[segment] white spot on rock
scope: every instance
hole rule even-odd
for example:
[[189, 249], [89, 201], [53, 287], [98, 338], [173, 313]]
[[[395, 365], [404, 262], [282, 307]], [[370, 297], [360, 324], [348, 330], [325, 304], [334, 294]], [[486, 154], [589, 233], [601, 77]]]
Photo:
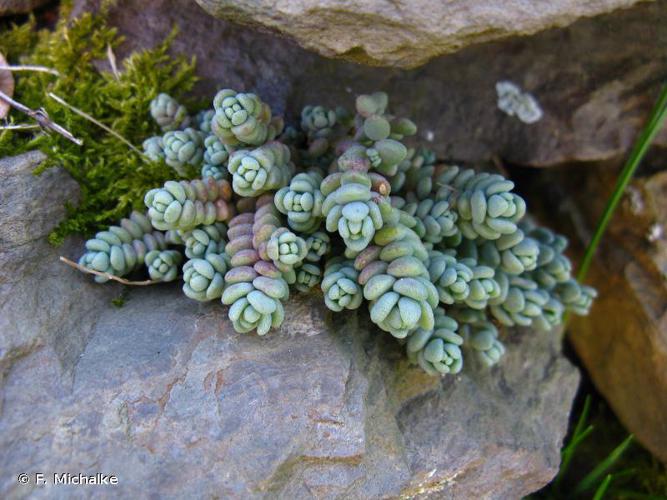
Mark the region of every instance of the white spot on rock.
[[647, 236], [648, 241], [652, 243], [662, 239], [664, 235], [664, 230], [662, 225], [655, 223], [649, 229]]
[[543, 116], [543, 112], [536, 98], [529, 93], [522, 91], [520, 87], [510, 81], [500, 81], [496, 83], [496, 90], [498, 98], [497, 105], [499, 109], [510, 116], [515, 116], [521, 121], [527, 124], [531, 124], [540, 120]]

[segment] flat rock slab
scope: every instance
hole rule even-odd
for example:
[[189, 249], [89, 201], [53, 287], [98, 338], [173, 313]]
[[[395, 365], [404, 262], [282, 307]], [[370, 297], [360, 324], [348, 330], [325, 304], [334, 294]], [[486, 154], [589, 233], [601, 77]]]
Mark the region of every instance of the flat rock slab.
[[[451, 161], [480, 162], [497, 157], [509, 163], [545, 167], [572, 161], [595, 161], [624, 156], [644, 122], [667, 74], [667, 10], [665, 1], [644, 3], [603, 16], [581, 20], [566, 28], [549, 30], [532, 36], [479, 45], [436, 59], [419, 69], [410, 71], [370, 67], [328, 59], [305, 50], [290, 40], [211, 17], [194, 3], [177, 0], [118, 0], [108, 19], [127, 38], [118, 58], [132, 50], [155, 46], [169, 34], [175, 24], [180, 30], [172, 52], [197, 58], [201, 80], [197, 94], [211, 101], [217, 89], [226, 87], [255, 92], [279, 114], [285, 114], [289, 124], [297, 121], [300, 110], [307, 104], [353, 107], [355, 94], [383, 90], [389, 94], [391, 108], [398, 115], [411, 117], [419, 127], [417, 141], [435, 150], [439, 157]], [[543, 111], [543, 119], [529, 125], [497, 108], [496, 83], [507, 79], [533, 95]], [[74, 14], [97, 7], [98, 0], [76, 0]], [[667, 146], [667, 128], [657, 140]], [[576, 2], [581, 5], [601, 5], [601, 2]], [[435, 7], [452, 2], [431, 2]]]
[[[4, 498], [71, 498], [86, 494], [101, 498], [165, 496], [170, 497], [284, 498], [381, 497], [422, 493], [435, 498], [520, 497], [544, 486], [558, 470], [560, 449], [579, 375], [560, 353], [558, 335], [525, 331], [505, 332], [508, 355], [498, 367], [487, 371], [471, 360], [459, 376], [435, 379], [408, 365], [398, 343], [372, 328], [365, 314], [334, 315], [324, 308], [320, 295], [293, 295], [288, 304], [285, 325], [263, 338], [234, 332], [220, 303], [200, 304], [185, 298], [176, 284], [131, 289], [121, 309], [110, 303], [122, 290], [114, 284], [94, 285], [91, 279], [57, 262], [60, 253], [77, 258], [82, 242], [72, 241], [63, 248], [50, 248], [44, 238], [61, 213], [60, 204], [76, 195], [76, 187], [62, 171], [53, 170], [38, 178], [31, 173], [42, 157], [37, 153], [0, 161], [2, 229], [0, 307], [0, 363], [2, 367], [0, 433], [0, 496]], [[51, 484], [53, 473], [115, 474], [118, 486], [42, 486], [18, 484], [17, 475], [42, 471]]]
[[593, 1], [567, 0], [543, 0], [528, 2], [521, 0], [504, 0], [500, 1], [476, 0], [433, 1], [421, 0], [348, 0], [344, 2], [331, 0], [195, 0], [206, 10], [217, 17], [243, 24], [252, 24], [271, 29], [293, 38], [303, 47], [328, 57], [335, 57], [366, 64], [410, 68], [419, 66], [436, 56], [453, 52], [468, 46], [516, 35], [529, 35], [548, 28], [565, 26], [582, 17], [590, 17], [634, 4], [638, 0], [599, 0]]

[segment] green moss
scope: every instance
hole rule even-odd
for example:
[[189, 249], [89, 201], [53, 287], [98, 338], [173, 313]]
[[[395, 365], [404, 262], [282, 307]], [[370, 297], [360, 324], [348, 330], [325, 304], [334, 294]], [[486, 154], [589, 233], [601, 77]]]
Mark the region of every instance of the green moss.
[[[0, 132], [0, 156], [15, 155], [29, 150], [40, 149], [48, 156], [36, 173], [55, 166], [62, 166], [81, 186], [81, 197], [77, 206], [68, 205], [66, 217], [50, 236], [50, 241], [56, 245], [71, 233], [89, 234], [126, 215], [133, 208], [141, 208], [143, 196], [147, 190], [174, 178], [174, 171], [164, 163], [150, 163], [115, 137], [47, 97], [47, 92], [52, 92], [89, 114], [136, 145], [140, 145], [143, 139], [158, 132], [158, 128], [148, 115], [149, 103], [160, 91], [178, 97], [191, 90], [196, 81], [194, 60], [168, 55], [168, 49], [175, 32], [157, 47], [132, 54], [120, 64], [117, 75], [110, 70], [108, 48], [116, 48], [122, 41], [115, 29], [106, 23], [104, 10], [99, 15], [87, 13], [72, 21], [68, 21], [68, 7], [63, 7], [61, 20], [53, 31], [35, 29], [35, 20], [7, 29], [0, 35], [0, 50], [11, 63], [42, 65], [57, 70], [61, 77], [43, 73], [16, 73], [15, 99], [34, 109], [44, 107], [53, 121], [65, 127], [85, 143], [80, 147], [57, 135], [41, 133], [31, 134], [7, 130]], [[13, 110], [8, 120], [14, 123], [26, 123], [30, 119]], [[188, 172], [193, 177], [197, 172]]]

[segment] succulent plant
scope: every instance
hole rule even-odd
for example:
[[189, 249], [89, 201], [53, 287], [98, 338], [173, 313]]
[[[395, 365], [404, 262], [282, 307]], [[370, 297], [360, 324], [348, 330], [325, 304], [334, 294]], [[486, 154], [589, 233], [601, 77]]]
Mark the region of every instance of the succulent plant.
[[207, 110], [203, 110], [197, 113], [194, 118], [194, 123], [197, 129], [204, 133], [204, 134], [209, 135], [213, 133], [212, 126], [212, 121], [215, 115], [215, 110], [211, 109]]
[[368, 247], [355, 258], [355, 268], [360, 271], [358, 282], [363, 286], [364, 298], [369, 301], [369, 308], [371, 320], [384, 330], [399, 338], [404, 338], [418, 327], [426, 330], [433, 329], [433, 310], [438, 304], [438, 293], [431, 281], [425, 264], [427, 253], [416, 234], [401, 223], [385, 227], [376, 234], [374, 241], [377, 246]]
[[179, 251], [173, 250], [152, 250], [145, 255], [145, 263], [148, 268], [149, 275], [151, 279], [166, 282], [173, 281], [177, 277], [180, 264], [182, 260], [182, 255]]
[[496, 272], [492, 267], [480, 265], [472, 258], [457, 258], [457, 261], [469, 268], [472, 272], [472, 277], [469, 282], [469, 292], [467, 297], [462, 301], [465, 305], [473, 309], [485, 309], [491, 300], [497, 299], [502, 293], [501, 287], [495, 278]]
[[280, 131], [271, 126], [271, 111], [268, 105], [261, 101], [259, 97], [251, 93], [239, 93], [230, 89], [223, 89], [217, 93], [213, 101], [215, 112], [211, 126], [212, 130], [224, 144], [232, 146], [243, 145], [258, 146], [275, 137]]
[[528, 232], [529, 236], [536, 240], [539, 248], [536, 268], [530, 275], [541, 287], [548, 290], [552, 290], [558, 283], [562, 283], [571, 279], [572, 267], [571, 263], [564, 253], [568, 243], [566, 238], [553, 232], [546, 228], [523, 226]]
[[222, 296], [225, 284], [225, 274], [228, 269], [228, 263], [226, 254], [210, 252], [199, 258], [192, 258], [186, 262], [183, 268], [183, 290], [186, 296], [195, 300], [204, 302], [219, 298]]
[[339, 312], [346, 308], [352, 310], [359, 308], [363, 301], [363, 291], [357, 280], [359, 274], [351, 261], [338, 257], [330, 260], [327, 264], [321, 286], [324, 296], [325, 305], [332, 311]]
[[153, 136], [145, 140], [142, 144], [143, 149], [145, 154], [150, 160], [154, 161], [158, 161], [163, 160], [165, 156], [163, 140], [162, 136]]
[[166, 163], [172, 167], [181, 175], [185, 175], [185, 165], [199, 166], [203, 158], [204, 152], [204, 147], [202, 133], [191, 128], [187, 128], [183, 130], [170, 131], [165, 134], [162, 139], [164, 155]]
[[288, 186], [281, 188], [275, 195], [274, 202], [278, 210], [287, 216], [288, 225], [295, 230], [304, 233], [311, 233], [319, 229], [323, 219], [322, 208], [324, 197], [319, 189], [323, 178], [316, 172], [300, 173], [293, 177]]
[[469, 323], [462, 325], [461, 332], [464, 341], [464, 345], [470, 348], [475, 354], [477, 359], [485, 366], [490, 367], [496, 364], [505, 353], [505, 347], [498, 339], [498, 329], [491, 323], [486, 321], [479, 323]]
[[261, 252], [256, 249], [262, 243], [266, 243], [261, 234], [263, 228], [271, 228], [268, 224], [259, 221], [256, 213], [249, 212], [238, 215], [230, 222], [228, 232], [229, 242], [226, 247], [226, 253], [230, 256], [231, 268], [225, 276], [226, 286], [222, 296], [222, 303], [230, 306], [229, 317], [236, 331], [244, 333], [254, 330], [260, 335], [266, 334], [271, 327], [279, 327], [284, 319], [284, 309], [281, 302], [289, 297], [289, 288], [280, 271], [273, 263], [260, 257]]
[[457, 334], [458, 324], [454, 319], [446, 315], [443, 309], [437, 308], [434, 312], [434, 326], [432, 330], [419, 328], [409, 336], [406, 346], [408, 359], [422, 368], [429, 374], [434, 375], [455, 374], [460, 372], [463, 366], [463, 355], [461, 349], [463, 338]]
[[284, 268], [291, 269], [299, 265], [306, 257], [308, 250], [306, 241], [286, 228], [282, 227], [272, 233], [266, 245], [266, 252], [268, 256], [279, 269]]
[[525, 214], [526, 208], [524, 200], [512, 191], [514, 183], [497, 174], [491, 174], [484, 172], [477, 174], [470, 170], [461, 170], [457, 167], [446, 168], [439, 176], [438, 182], [443, 185], [436, 194], [436, 198], [450, 201], [456, 208], [459, 217], [458, 224], [464, 236], [469, 239], [483, 238], [489, 240], [495, 240], [504, 235], [510, 235], [517, 231], [517, 224]]
[[[85, 242], [86, 251], [79, 260], [79, 264], [92, 270], [120, 277], [125, 276], [143, 265], [147, 253], [153, 250], [164, 250], [166, 246], [164, 234], [153, 229], [148, 218], [144, 215], [135, 211], [127, 218], [121, 220], [119, 226], [111, 226], [105, 231], [98, 232], [95, 237]], [[94, 279], [100, 283], [106, 282], [109, 278], [97, 275]]]
[[525, 219], [526, 205], [514, 191], [514, 184], [500, 175], [438, 163], [434, 151], [418, 146], [409, 148], [403, 141], [418, 130], [411, 120], [390, 114], [388, 97], [382, 91], [357, 97], [354, 117], [341, 108], [305, 106], [298, 125], [286, 127], [257, 95], [226, 89], [214, 96], [213, 108], [196, 114], [190, 126], [187, 110], [163, 93], [151, 103], [151, 113], [166, 133], [143, 142], [146, 157], [167, 163], [186, 179], [197, 168], [202, 179], [169, 181], [145, 194], [146, 216], [136, 212], [88, 241], [80, 263], [90, 269], [120, 277], [145, 266], [152, 280], [171, 281], [179, 275], [182, 248], [188, 258], [182, 268], [184, 294], [198, 301], [221, 300], [237, 333], [256, 331], [260, 336], [282, 324], [291, 286], [305, 293], [321, 288], [326, 307], [336, 312], [359, 309], [366, 301], [372, 322], [405, 344], [408, 359], [431, 375], [457, 374], [463, 367], [463, 355], [471, 354], [487, 367], [497, 363], [505, 352], [497, 326], [527, 326], [548, 331], [561, 323], [565, 311], [586, 315], [597, 292], [572, 279], [572, 265], [564, 253], [568, 240]]
[[190, 119], [186, 108], [169, 95], [161, 92], [157, 97], [152, 100], [150, 104], [150, 113], [154, 120], [161, 128], [165, 132], [185, 128], [189, 123]]
[[495, 268], [498, 268], [506, 273], [514, 275], [519, 275], [525, 272], [536, 270], [539, 253], [539, 247], [537, 241], [529, 237], [525, 237], [523, 231], [518, 229], [514, 233], [500, 236], [497, 240], [489, 241], [485, 241], [480, 247], [480, 262]]
[[212, 178], [215, 180], [225, 180], [229, 178], [229, 174], [226, 167], [222, 167], [208, 164], [204, 163], [201, 169], [201, 179]]
[[229, 202], [231, 198], [231, 188], [228, 182], [224, 180], [217, 181], [211, 178], [202, 180], [184, 181], [167, 181], [163, 187], [148, 191], [143, 201], [148, 208], [148, 217], [155, 228], [162, 230], [176, 229], [186, 231], [193, 229], [200, 224], [209, 225], [215, 222], [228, 221], [233, 214], [234, 208]]
[[382, 228], [387, 213], [391, 211], [391, 207], [387, 198], [372, 190], [372, 182], [369, 176], [359, 172], [349, 171], [342, 174], [332, 174], [323, 180], [320, 189], [325, 198], [321, 211], [326, 218], [326, 229], [330, 232], [338, 232], [346, 245], [351, 251], [359, 252], [368, 246], [377, 231]]
[[428, 268], [430, 278], [438, 291], [440, 301], [444, 304], [451, 304], [464, 302], [470, 294], [470, 283], [473, 279], [474, 273], [468, 266], [458, 261], [454, 256], [438, 251], [431, 251], [429, 254], [429, 264]]
[[204, 146], [205, 148], [203, 158], [204, 164], [217, 167], [224, 167], [226, 164], [229, 157], [229, 154], [227, 150], [220, 140], [214, 135], [208, 135], [204, 141]]
[[417, 223], [414, 229], [417, 234], [425, 243], [434, 244], [440, 243], [444, 238], [455, 236], [459, 231], [456, 224], [458, 216], [451, 208], [449, 202], [445, 200], [437, 201], [429, 198], [419, 201], [407, 201], [401, 198], [393, 197], [391, 203], [415, 218]]
[[182, 237], [184, 241], [186, 255], [189, 259], [200, 258], [204, 257], [207, 253], [223, 253], [227, 242], [225, 239], [227, 231], [226, 225], [221, 222], [217, 222], [210, 225], [202, 225], [189, 232], [184, 233]]
[[309, 263], [305, 263], [296, 269], [296, 275], [295, 288], [299, 291], [304, 292], [308, 292], [320, 283], [322, 279], [322, 272], [320, 268], [317, 264]]
[[550, 298], [549, 293], [539, 288], [536, 282], [529, 279], [516, 276], [507, 277], [500, 271], [497, 276], [502, 290], [501, 296], [491, 301], [490, 306], [490, 312], [501, 324], [508, 326], [529, 326], [543, 314], [543, 308], [548, 302]]
[[237, 150], [230, 156], [227, 169], [232, 176], [232, 184], [234, 192], [241, 196], [254, 197], [268, 191], [279, 189], [287, 184], [293, 171], [293, 166], [290, 162], [290, 149], [283, 144], [275, 141], [263, 145], [254, 150]]
[[575, 279], [568, 279], [567, 281], [557, 284], [554, 291], [556, 296], [562, 303], [566, 310], [570, 311], [578, 315], [588, 315], [593, 301], [597, 295], [596, 290], [589, 286], [579, 284]]
[[319, 262], [325, 255], [329, 253], [331, 246], [331, 242], [330, 238], [326, 232], [318, 231], [308, 236], [306, 243], [308, 251], [305, 260], [311, 262]]
[[397, 172], [390, 180], [392, 192], [396, 194], [412, 192], [419, 196], [416, 186], [422, 178], [424, 183], [428, 178], [428, 186], [423, 186], [421, 190], [425, 190], [425, 195], [417, 198], [424, 199], [431, 193], [433, 186], [433, 177], [423, 176], [419, 173], [428, 171], [435, 172], [430, 167], [434, 166], [436, 162], [436, 155], [432, 150], [422, 147], [418, 148], [409, 148], [405, 159], [398, 165]]
[[325, 138], [330, 136], [336, 123], [337, 116], [335, 110], [329, 109], [322, 106], [309, 106], [304, 107], [301, 113], [301, 129], [307, 134], [309, 138]]

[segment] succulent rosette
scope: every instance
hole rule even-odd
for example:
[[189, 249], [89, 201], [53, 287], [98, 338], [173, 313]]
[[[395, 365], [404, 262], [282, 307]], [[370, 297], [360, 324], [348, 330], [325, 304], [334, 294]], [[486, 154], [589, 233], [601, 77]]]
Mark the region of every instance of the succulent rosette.
[[320, 283], [322, 276], [322, 272], [320, 268], [317, 264], [309, 263], [305, 263], [296, 269], [296, 276], [295, 287], [298, 291], [307, 292], [311, 290]]
[[502, 291], [500, 296], [490, 302], [490, 313], [502, 324], [508, 326], [531, 326], [534, 321], [539, 321], [543, 313], [543, 308], [550, 300], [550, 294], [541, 288], [533, 281], [529, 279], [515, 276], [505, 276], [501, 271], [497, 275]]
[[537, 263], [535, 270], [531, 273], [531, 277], [544, 289], [551, 290], [559, 283], [563, 283], [571, 279], [572, 271], [572, 267], [571, 263], [564, 253], [568, 244], [567, 240], [564, 236], [558, 235], [546, 228], [538, 227], [529, 227], [525, 224], [524, 227], [530, 236], [537, 241], [539, 249]]
[[597, 296], [596, 290], [589, 286], [579, 284], [576, 280], [570, 279], [557, 285], [554, 291], [556, 297], [560, 300], [567, 311], [570, 311], [578, 315], [588, 315], [593, 301]]
[[331, 310], [337, 312], [347, 309], [353, 310], [359, 308], [363, 301], [363, 291], [357, 280], [359, 273], [354, 267], [353, 262], [339, 257], [330, 260], [325, 269], [321, 287], [324, 297], [325, 305]]
[[204, 302], [219, 298], [221, 297], [225, 286], [225, 281], [224, 276], [228, 269], [228, 261], [227, 256], [223, 253], [215, 253], [209, 252], [201, 258], [192, 258], [186, 262], [183, 268], [183, 290], [186, 296], [195, 300]]
[[184, 166], [189, 165], [197, 167], [201, 164], [204, 153], [204, 146], [202, 133], [191, 128], [187, 128], [183, 130], [170, 131], [165, 134], [162, 139], [165, 162], [172, 167], [181, 175], [185, 174]]
[[434, 326], [433, 330], [418, 329], [409, 336], [406, 346], [408, 358], [411, 362], [418, 365], [429, 374], [434, 375], [456, 374], [460, 372], [463, 366], [463, 355], [461, 349], [463, 338], [457, 334], [458, 324], [454, 319], [446, 315], [443, 309], [437, 308], [434, 312]]
[[464, 339], [464, 345], [472, 350], [479, 362], [488, 367], [495, 366], [505, 353], [505, 348], [498, 338], [498, 330], [491, 322], [485, 321], [478, 323], [468, 323], [461, 326], [461, 333]]
[[182, 254], [175, 250], [152, 250], [145, 255], [145, 263], [148, 268], [149, 275], [151, 279], [165, 282], [169, 282], [175, 280], [178, 274], [180, 264], [182, 260]]
[[220, 221], [210, 225], [202, 225], [189, 232], [183, 233], [182, 238], [184, 239], [185, 251], [186, 256], [190, 259], [197, 258], [201, 258], [208, 253], [223, 253], [226, 245], [225, 237], [227, 232], [227, 228], [225, 224]]
[[321, 185], [321, 193], [326, 196], [322, 208], [322, 212], [326, 218], [326, 229], [330, 232], [338, 231], [348, 249], [358, 252], [367, 247], [374, 237], [376, 232], [383, 227], [384, 221], [383, 212], [388, 213], [391, 209], [388, 199], [373, 191], [371, 178], [362, 173], [351, 171], [341, 174], [334, 174], [324, 179]]
[[211, 178], [202, 180], [184, 181], [167, 181], [162, 188], [153, 189], [147, 192], [144, 199], [144, 203], [148, 208], [148, 216], [153, 226], [158, 229], [163, 230], [177, 229], [183, 231], [188, 231], [200, 225], [209, 225], [217, 222], [228, 221], [234, 213], [234, 208], [231, 204], [231, 188], [228, 182], [224, 180], [217, 181]]
[[145, 140], [142, 144], [143, 149], [145, 154], [150, 160], [155, 161], [159, 161], [164, 160], [165, 156], [163, 140], [163, 136], [154, 136]]
[[473, 279], [474, 275], [473, 271], [468, 266], [461, 262], [458, 262], [454, 256], [438, 251], [431, 251], [429, 254], [429, 263], [428, 268], [430, 278], [438, 291], [440, 301], [444, 304], [451, 304], [464, 302], [470, 294], [470, 283]]
[[274, 198], [275, 205], [280, 212], [286, 215], [288, 224], [292, 229], [304, 233], [311, 233], [318, 230], [323, 219], [322, 208], [324, 197], [319, 188], [323, 178], [316, 172], [296, 174], [288, 185], [277, 191]]
[[164, 93], [160, 93], [157, 97], [152, 100], [150, 104], [150, 113], [155, 121], [161, 128], [165, 132], [185, 128], [189, 123], [190, 119], [186, 108], [172, 97]]
[[266, 144], [254, 150], [237, 150], [230, 156], [227, 168], [232, 177], [232, 184], [234, 192], [241, 196], [250, 197], [256, 197], [268, 191], [275, 190], [287, 185], [293, 170], [293, 166], [290, 162], [290, 155], [289, 148], [281, 143], [275, 141]]
[[306, 243], [308, 251], [305, 260], [312, 262], [319, 262], [322, 258], [328, 254], [331, 248], [331, 240], [327, 233], [319, 231], [308, 236]]
[[271, 128], [271, 109], [258, 96], [252, 93], [242, 93], [229, 89], [223, 89], [216, 94], [213, 103], [215, 112], [211, 125], [212, 130], [224, 144], [232, 146], [243, 145], [258, 146], [273, 138], [278, 131]]
[[[107, 230], [99, 232], [85, 243], [86, 251], [79, 260], [79, 264], [89, 269], [119, 277], [125, 276], [143, 265], [147, 253], [153, 250], [164, 250], [166, 246], [164, 234], [152, 228], [149, 220], [145, 215], [135, 211], [127, 218], [122, 219], [118, 226], [110, 226]], [[109, 278], [97, 275], [94, 279], [100, 283], [106, 282]]]
[[495, 240], [504, 235], [510, 235], [517, 231], [517, 224], [524, 217], [526, 210], [525, 200], [512, 191], [515, 183], [497, 174], [475, 173], [470, 170], [461, 170], [457, 167], [449, 167], [439, 174], [437, 183], [442, 185], [435, 197], [439, 199], [449, 200], [456, 209], [459, 216], [458, 224], [464, 236], [469, 239], [482, 238], [488, 240]]

